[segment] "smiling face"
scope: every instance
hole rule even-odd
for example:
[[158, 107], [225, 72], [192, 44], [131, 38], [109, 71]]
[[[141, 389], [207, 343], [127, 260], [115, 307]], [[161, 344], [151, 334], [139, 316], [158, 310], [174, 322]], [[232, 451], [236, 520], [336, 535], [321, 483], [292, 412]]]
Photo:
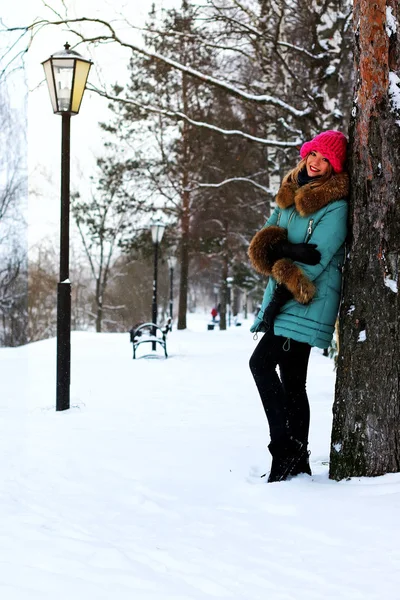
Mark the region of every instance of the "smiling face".
[[320, 152], [316, 151], [311, 151], [306, 160], [306, 165], [307, 173], [309, 177], [320, 177], [324, 175], [328, 172], [330, 163]]

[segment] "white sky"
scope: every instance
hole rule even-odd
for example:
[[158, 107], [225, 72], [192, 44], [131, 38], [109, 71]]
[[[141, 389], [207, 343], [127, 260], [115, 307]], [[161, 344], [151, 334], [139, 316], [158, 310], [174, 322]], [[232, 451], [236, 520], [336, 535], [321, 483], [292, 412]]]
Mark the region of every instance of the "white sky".
[[[44, 237], [48, 237], [57, 242], [59, 233], [61, 138], [61, 118], [53, 114], [41, 63], [56, 51], [61, 50], [67, 40], [72, 46], [77, 40], [64, 28], [46, 27], [34, 38], [26, 59], [28, 87], [28, 157], [30, 194], [29, 198], [28, 233], [30, 247]], [[73, 190], [78, 171], [83, 171], [87, 178], [93, 173], [94, 159], [102, 150], [101, 132], [97, 122], [108, 119], [107, 101], [86, 90], [79, 115], [71, 119], [71, 190]], [[63, 0], [51, 1], [51, 7], [64, 15], [66, 6], [71, 17], [99, 17], [105, 19], [115, 19], [119, 20], [118, 31], [126, 31], [127, 38], [132, 40], [135, 31], [122, 23], [124, 18], [136, 25], [142, 25], [152, 5], [152, 0]], [[88, 80], [96, 84], [100, 80], [108, 83], [123, 82], [129, 57], [128, 51], [120, 49], [116, 44], [89, 49], [82, 46], [77, 51], [95, 61]], [[20, 0], [2, 9], [2, 17], [7, 26], [25, 25], [40, 17], [55, 19], [54, 15], [42, 0]], [[158, 0], [157, 5], [166, 8], [180, 5], [182, 0]]]

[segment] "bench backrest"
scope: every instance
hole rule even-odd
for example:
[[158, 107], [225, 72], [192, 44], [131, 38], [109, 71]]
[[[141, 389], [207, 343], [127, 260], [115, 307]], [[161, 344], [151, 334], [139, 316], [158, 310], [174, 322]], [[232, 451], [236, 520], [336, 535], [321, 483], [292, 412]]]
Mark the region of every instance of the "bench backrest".
[[130, 331], [130, 341], [133, 343], [143, 336], [150, 337], [158, 337], [164, 340], [166, 339], [166, 336], [171, 329], [171, 318], [169, 318], [164, 326], [160, 327], [151, 322], [136, 324]]

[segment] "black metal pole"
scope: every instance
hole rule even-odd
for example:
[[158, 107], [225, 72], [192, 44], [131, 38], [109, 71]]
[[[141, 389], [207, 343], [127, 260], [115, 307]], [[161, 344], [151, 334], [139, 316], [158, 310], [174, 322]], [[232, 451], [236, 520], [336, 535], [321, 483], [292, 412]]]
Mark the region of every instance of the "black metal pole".
[[70, 342], [71, 320], [71, 285], [69, 279], [69, 222], [70, 200], [70, 115], [66, 114], [62, 116], [61, 180], [61, 206], [60, 229], [60, 280], [57, 287], [57, 375], [56, 398], [56, 411], [62, 411], [70, 408], [70, 369], [71, 351]]
[[[152, 311], [152, 321], [156, 326], [157, 322], [157, 288], [158, 266], [158, 241], [154, 245], [154, 265], [153, 288]], [[152, 350], [155, 351], [156, 349], [156, 343], [152, 341]], [[153, 330], [153, 335], [156, 335], [156, 329]]]
[[170, 271], [170, 320], [171, 318], [170, 330], [172, 330], [173, 312], [173, 272], [174, 270], [171, 266]]

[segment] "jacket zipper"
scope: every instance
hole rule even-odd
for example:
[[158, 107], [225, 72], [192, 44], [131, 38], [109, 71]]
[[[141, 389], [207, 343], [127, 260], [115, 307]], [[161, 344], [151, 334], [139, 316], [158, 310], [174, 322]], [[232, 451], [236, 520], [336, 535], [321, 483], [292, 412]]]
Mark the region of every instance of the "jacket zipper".
[[281, 217], [281, 213], [282, 215], [281, 211], [279, 211], [277, 221], [277, 226], [279, 226], [280, 219]]
[[290, 214], [288, 222], [288, 226], [286, 227], [289, 227], [289, 225], [294, 215], [295, 211], [295, 210], [294, 208], [291, 214]]
[[310, 219], [309, 224], [308, 222], [307, 234], [305, 239], [305, 243], [307, 243], [310, 238], [312, 233], [313, 219]]

